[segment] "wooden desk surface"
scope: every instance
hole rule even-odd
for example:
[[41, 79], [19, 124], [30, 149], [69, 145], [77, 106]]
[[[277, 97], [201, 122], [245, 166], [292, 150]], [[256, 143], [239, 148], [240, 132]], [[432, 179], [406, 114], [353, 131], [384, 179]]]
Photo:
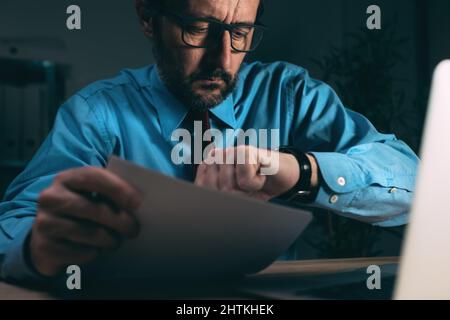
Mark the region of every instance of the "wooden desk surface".
[[371, 265], [378, 265], [380, 266], [390, 264], [397, 264], [399, 259], [398, 257], [378, 257], [374, 258], [365, 258], [343, 259], [310, 260], [296, 261], [290, 261], [276, 262], [266, 269], [251, 277], [287, 277], [313, 275], [341, 272], [355, 270], [355, 269], [366, 268]]
[[[260, 281], [272, 280], [273, 281], [291, 279], [295, 279], [301, 277], [330, 274], [351, 271], [363, 268], [367, 268], [370, 265], [389, 265], [398, 263], [398, 257], [384, 257], [380, 258], [337, 259], [325, 260], [313, 260], [276, 262], [266, 269], [257, 274], [247, 277], [248, 283], [256, 283]], [[9, 300], [13, 299], [30, 300], [42, 300], [59, 299], [46, 292], [16, 286], [0, 281], [0, 300]], [[278, 294], [275, 290], [262, 291], [258, 292], [256, 291], [252, 292], [251, 286], [245, 285], [243, 289], [239, 289], [230, 295], [218, 296], [212, 298], [236, 299], [267, 298], [284, 298], [282, 294]], [[102, 297], [93, 297], [97, 299]]]

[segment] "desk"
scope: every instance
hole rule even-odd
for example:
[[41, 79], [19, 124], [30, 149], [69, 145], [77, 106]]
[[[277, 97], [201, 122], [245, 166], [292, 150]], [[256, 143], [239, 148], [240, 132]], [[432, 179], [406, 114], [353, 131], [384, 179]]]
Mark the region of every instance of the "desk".
[[[188, 298], [238, 299], [295, 299], [296, 297], [292, 295], [292, 290], [296, 285], [296, 281], [301, 280], [316, 279], [317, 277], [326, 276], [331, 279], [338, 274], [352, 274], [352, 272], [358, 271], [357, 276], [366, 279], [369, 275], [361, 271], [370, 265], [387, 266], [396, 266], [398, 262], [398, 257], [386, 257], [382, 258], [370, 258], [348, 259], [324, 260], [286, 261], [280, 262], [276, 262], [266, 269], [257, 274], [248, 277], [242, 281], [219, 291], [215, 290], [210, 296], [207, 292], [199, 295], [189, 296]], [[46, 292], [16, 286], [2, 282], [0, 282], [0, 300], [9, 299], [40, 300], [58, 299], [58, 297]], [[158, 297], [153, 294], [149, 295], [141, 291], [132, 298], [170, 298], [165, 295]], [[104, 296], [96, 294], [92, 296], [82, 297], [87, 299], [108, 298], [127, 298], [130, 296]], [[307, 296], [301, 295], [296, 298], [307, 298]], [[177, 295], [176, 298], [184, 298]]]

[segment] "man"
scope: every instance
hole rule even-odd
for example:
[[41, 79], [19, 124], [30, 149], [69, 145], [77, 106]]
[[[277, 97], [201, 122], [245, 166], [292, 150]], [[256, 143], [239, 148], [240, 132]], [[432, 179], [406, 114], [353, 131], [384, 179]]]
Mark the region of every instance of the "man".
[[[405, 223], [412, 196], [418, 160], [410, 148], [393, 136], [381, 134], [362, 116], [344, 108], [335, 93], [325, 84], [310, 78], [307, 72], [299, 67], [280, 62], [269, 64], [243, 62], [247, 53], [255, 49], [261, 40], [264, 29], [260, 22], [263, 6], [260, 0], [137, 0], [136, 5], [145, 35], [153, 41], [156, 64], [137, 70], [126, 70], [114, 79], [98, 82], [82, 90], [66, 102], [59, 110], [53, 130], [26, 169], [10, 186], [0, 207], [0, 277], [18, 280], [38, 280], [58, 276], [68, 264], [84, 264], [93, 261], [100, 251], [115, 249], [124, 241], [137, 235], [139, 227], [134, 214], [140, 203], [140, 194], [122, 179], [104, 169], [109, 156], [113, 154], [171, 176], [192, 181], [199, 186], [243, 194], [264, 200], [295, 201], [334, 211], [345, 216], [381, 226], [392, 226]], [[174, 164], [171, 154], [176, 142], [171, 139], [173, 132], [179, 128], [192, 128], [192, 121], [203, 119], [203, 129], [214, 128], [222, 132], [228, 129], [279, 129], [279, 151], [271, 150], [265, 159], [257, 147], [229, 145], [211, 150], [208, 157], [218, 154], [223, 158], [236, 149], [244, 153], [247, 162], [240, 164], [201, 163], [197, 166]], [[268, 161], [278, 161], [276, 174], [270, 175], [259, 174]]]

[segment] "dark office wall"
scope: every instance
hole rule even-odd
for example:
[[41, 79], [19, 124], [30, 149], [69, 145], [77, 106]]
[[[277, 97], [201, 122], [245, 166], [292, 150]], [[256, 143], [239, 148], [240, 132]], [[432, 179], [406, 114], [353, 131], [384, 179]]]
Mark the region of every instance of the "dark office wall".
[[[0, 5], [0, 56], [12, 56], [20, 58], [41, 59], [50, 59], [70, 66], [72, 71], [68, 81], [68, 95], [93, 81], [114, 75], [119, 70], [125, 67], [137, 67], [153, 62], [151, 47], [140, 31], [133, 5], [133, 1], [87, 0], [70, 1], [64, 0], [17, 1], [11, 0], [1, 0]], [[284, 60], [314, 68], [309, 62], [309, 58], [324, 54], [331, 44], [342, 44], [345, 13], [342, 0], [302, 1], [283, 0], [279, 1], [267, 0], [267, 8], [265, 20], [270, 27], [263, 45], [255, 57], [264, 61]], [[82, 31], [70, 31], [65, 27], [66, 9], [69, 4], [78, 4], [82, 10]], [[11, 47], [17, 47], [18, 53], [13, 55], [10, 53]], [[13, 40], [13, 43], [6, 43], [1, 40]], [[295, 37], [291, 40], [287, 35]]]
[[[286, 60], [306, 67], [316, 75], [316, 67], [310, 59], [320, 57], [328, 53], [332, 45], [337, 46], [348, 45], [348, 34], [366, 27], [366, 10], [369, 5], [375, 4], [380, 6], [382, 14], [382, 27], [387, 23], [396, 22], [397, 28], [396, 35], [408, 39], [403, 45], [402, 51], [406, 53], [405, 66], [400, 69], [401, 75], [415, 81], [415, 71], [418, 64], [427, 66], [427, 72], [431, 73], [436, 64], [443, 59], [450, 59], [450, 0], [380, 0], [376, 1], [366, 0], [322, 0], [312, 1], [274, 0], [266, 0], [267, 8], [265, 19], [270, 28], [263, 44], [254, 57], [269, 61], [276, 59]], [[418, 50], [426, 51], [426, 55], [421, 55]]]
[[[431, 1], [420, 1], [427, 15], [426, 17], [426, 21], [421, 21], [421, 25], [427, 30], [429, 51], [428, 64], [432, 69], [441, 60], [450, 58], [450, 1], [446, 0], [435, 0]], [[427, 8], [428, 3], [428, 10]]]
[[[132, 1], [88, 0], [69, 1], [65, 0], [16, 1], [12, 0], [1, 0], [0, 5], [0, 56], [13, 56], [21, 58], [48, 59], [69, 65], [72, 71], [68, 84], [68, 94], [72, 94], [76, 90], [97, 79], [112, 76], [119, 70], [126, 67], [137, 67], [153, 62], [151, 47], [140, 31]], [[266, 61], [283, 60], [304, 66], [316, 76], [320, 77], [317, 66], [312, 63], [311, 58], [319, 58], [326, 55], [332, 45], [339, 47], [346, 44], [348, 40], [345, 34], [365, 27], [367, 6], [374, 2], [366, 0], [327, 0], [305, 1], [283, 0], [266, 0], [267, 6], [265, 21], [270, 27], [263, 44], [253, 58]], [[416, 74], [417, 64], [426, 65], [428, 74], [440, 59], [450, 56], [450, 18], [450, 2], [446, 0], [399, 0], [395, 1], [381, 0], [376, 2], [382, 9], [383, 22], [392, 20], [394, 16], [398, 17], [399, 34], [411, 40], [403, 47], [408, 56], [403, 66], [399, 66], [399, 75], [408, 79], [412, 89], [416, 84]], [[66, 9], [69, 4], [78, 4], [82, 9], [82, 31], [70, 31], [65, 27]], [[426, 54], [419, 56], [426, 61], [417, 61], [418, 36], [423, 36]], [[13, 55], [9, 52], [12, 46], [17, 47], [18, 53]], [[13, 40], [13, 43], [5, 43], [5, 40]]]
[[316, 74], [316, 66], [312, 63], [311, 59], [323, 56], [329, 50], [331, 45], [339, 46], [343, 45], [345, 28], [345, 14], [342, 0], [301, 1], [283, 0], [266, 0], [266, 12], [263, 21], [268, 25], [269, 29], [261, 46], [252, 58], [268, 62], [275, 60], [284, 60], [304, 67]]
[[[68, 95], [95, 80], [113, 76], [120, 70], [126, 67], [138, 67], [153, 62], [150, 45], [141, 32], [134, 8], [133, 1], [87, 0], [68, 1], [64, 0], [41, 0], [37, 1], [29, 0], [22, 1], [8, 0], [1, 0], [0, 5], [0, 56], [14, 56], [19, 58], [42, 59], [47, 59], [68, 65], [71, 69], [71, 73], [68, 79]], [[66, 8], [74, 3], [80, 6], [82, 11], [82, 31], [69, 31], [66, 27]], [[11, 44], [7, 45], [1, 39], [18, 39]], [[17, 47], [18, 53], [13, 55], [9, 52], [12, 46]]]

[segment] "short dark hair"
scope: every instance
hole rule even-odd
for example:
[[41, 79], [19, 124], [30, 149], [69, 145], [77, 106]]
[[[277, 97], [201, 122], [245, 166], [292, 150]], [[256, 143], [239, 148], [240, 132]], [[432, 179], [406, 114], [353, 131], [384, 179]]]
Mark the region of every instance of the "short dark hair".
[[[151, 16], [152, 8], [159, 7], [163, 7], [166, 0], [135, 0], [136, 7], [141, 18], [142, 19], [147, 20], [152, 17]], [[256, 24], [261, 24], [265, 8], [265, 0], [260, 0], [260, 4], [258, 8], [256, 19]]]

